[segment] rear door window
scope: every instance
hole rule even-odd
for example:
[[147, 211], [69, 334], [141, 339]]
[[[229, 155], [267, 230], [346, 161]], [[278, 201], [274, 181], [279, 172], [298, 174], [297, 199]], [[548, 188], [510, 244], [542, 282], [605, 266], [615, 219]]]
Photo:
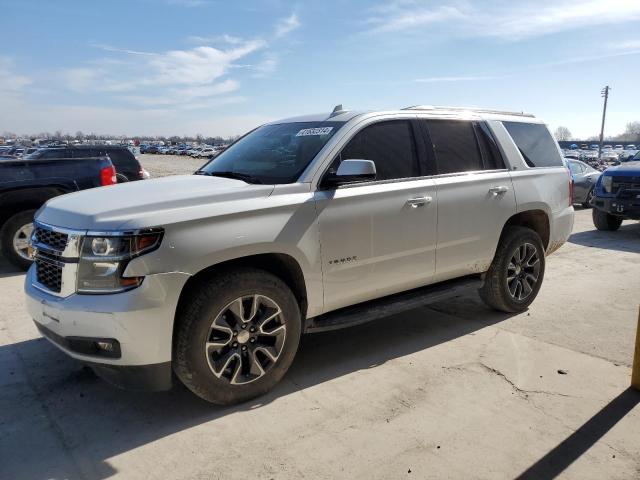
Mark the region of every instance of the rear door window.
[[551, 167], [563, 165], [561, 157], [555, 142], [545, 125], [519, 122], [503, 122], [503, 124], [519, 149], [526, 163], [530, 167]]
[[366, 127], [354, 136], [344, 148], [340, 155], [339, 160], [354, 159], [374, 160], [376, 167], [376, 180], [386, 180], [416, 177], [420, 175], [412, 125], [409, 120], [398, 120], [376, 123]]
[[435, 153], [438, 174], [446, 174], [473, 171], [479, 171], [484, 169], [482, 157], [472, 122], [455, 120], [425, 120]]

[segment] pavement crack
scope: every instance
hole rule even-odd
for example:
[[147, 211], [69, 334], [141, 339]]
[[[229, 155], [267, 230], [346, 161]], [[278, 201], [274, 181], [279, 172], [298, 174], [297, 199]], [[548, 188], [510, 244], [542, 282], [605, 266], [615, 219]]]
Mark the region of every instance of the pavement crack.
[[486, 371], [497, 376], [510, 385], [510, 387], [518, 393], [524, 396], [525, 400], [529, 394], [537, 394], [572, 398], [576, 398], [575, 396], [561, 393], [543, 390], [530, 390], [521, 388], [518, 386], [501, 371], [495, 368], [491, 367], [480, 361], [472, 362], [460, 365], [456, 365], [442, 368], [449, 370], [468, 370], [468, 367], [475, 365], [480, 367]]

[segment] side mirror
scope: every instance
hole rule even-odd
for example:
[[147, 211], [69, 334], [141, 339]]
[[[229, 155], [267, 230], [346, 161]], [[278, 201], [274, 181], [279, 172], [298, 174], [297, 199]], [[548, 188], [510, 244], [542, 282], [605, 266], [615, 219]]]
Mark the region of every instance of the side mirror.
[[376, 169], [375, 164], [372, 160], [356, 159], [348, 159], [341, 162], [336, 172], [329, 171], [322, 181], [322, 185], [326, 187], [334, 187], [349, 183], [367, 181], [371, 181], [376, 179]]

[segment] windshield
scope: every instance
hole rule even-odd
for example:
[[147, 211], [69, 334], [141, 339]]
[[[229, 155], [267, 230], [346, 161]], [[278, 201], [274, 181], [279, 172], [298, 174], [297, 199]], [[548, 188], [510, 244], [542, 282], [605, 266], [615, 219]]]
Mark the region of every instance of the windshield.
[[295, 182], [322, 148], [345, 122], [320, 121], [322, 122], [301, 122], [265, 125], [253, 130], [235, 143], [202, 168], [198, 173], [202, 174], [234, 176], [250, 183], [281, 184]]

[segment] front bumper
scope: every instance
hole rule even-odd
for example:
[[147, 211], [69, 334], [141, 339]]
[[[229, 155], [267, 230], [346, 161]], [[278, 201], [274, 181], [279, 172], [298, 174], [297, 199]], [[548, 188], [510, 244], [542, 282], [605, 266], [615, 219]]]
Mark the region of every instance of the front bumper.
[[609, 197], [595, 197], [593, 201], [593, 207], [613, 215], [630, 219], [640, 219], [640, 191], [637, 195], [633, 195], [629, 198]]
[[[64, 298], [53, 296], [33, 286], [36, 268], [32, 266], [28, 271], [25, 282], [27, 309], [44, 337], [68, 355], [89, 364], [102, 376], [109, 380], [119, 378], [118, 372], [134, 371], [133, 378], [139, 377], [143, 367], [159, 370], [170, 364], [172, 356], [172, 341], [175, 312], [180, 293], [190, 275], [183, 273], [154, 274], [146, 276], [141, 286], [133, 290], [111, 295], [83, 295], [73, 294]], [[95, 347], [96, 341], [110, 341], [115, 347], [106, 354]], [[111, 382], [131, 388], [130, 382], [126, 379]]]

